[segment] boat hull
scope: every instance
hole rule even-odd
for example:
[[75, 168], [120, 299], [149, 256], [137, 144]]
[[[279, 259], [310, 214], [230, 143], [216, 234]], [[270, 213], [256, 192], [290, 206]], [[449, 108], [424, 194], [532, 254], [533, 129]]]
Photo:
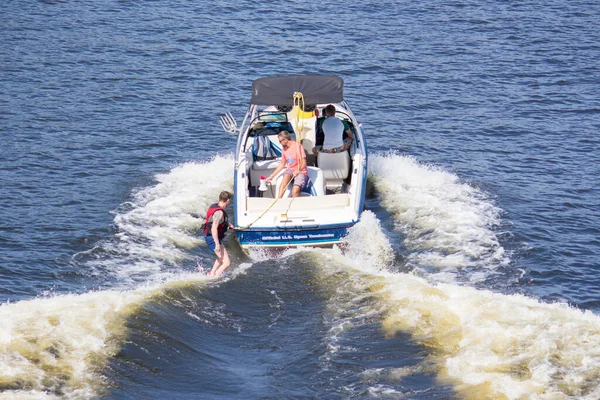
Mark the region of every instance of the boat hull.
[[255, 229], [239, 230], [235, 233], [243, 249], [267, 247], [289, 247], [308, 246], [329, 247], [341, 241], [348, 233], [348, 228], [353, 225], [344, 225], [346, 226], [326, 227], [321, 227], [312, 229], [302, 228], [291, 228]]

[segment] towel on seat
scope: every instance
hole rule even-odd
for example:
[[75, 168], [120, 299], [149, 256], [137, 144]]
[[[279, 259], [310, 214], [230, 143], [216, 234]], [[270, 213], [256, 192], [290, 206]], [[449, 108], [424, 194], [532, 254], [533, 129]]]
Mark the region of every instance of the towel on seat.
[[276, 158], [282, 154], [278, 153], [278, 152], [273, 143], [268, 136], [258, 136], [254, 138], [253, 147], [253, 155], [254, 161], [271, 160]]

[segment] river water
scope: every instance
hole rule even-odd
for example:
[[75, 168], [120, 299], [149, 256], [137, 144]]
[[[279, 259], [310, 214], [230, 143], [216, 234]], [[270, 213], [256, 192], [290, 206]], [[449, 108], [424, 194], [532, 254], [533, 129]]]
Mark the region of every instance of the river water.
[[[600, 3], [588, 1], [476, 2], [432, 1], [361, 2], [356, 4], [285, 2], [127, 1], [105, 0], [86, 2], [7, 0], [0, 15], [0, 399], [199, 399], [297, 398], [466, 399], [600, 399], [600, 194], [597, 187], [600, 174], [600, 32]], [[240, 121], [249, 100], [252, 80], [273, 74], [331, 73], [345, 79], [345, 97], [364, 126], [370, 153], [367, 209], [341, 249], [243, 253], [233, 237], [226, 240], [234, 264], [222, 280], [209, 280], [195, 270], [211, 266], [213, 259], [200, 234], [201, 217], [222, 189], [232, 189], [235, 137], [221, 132], [218, 116], [230, 110]]]

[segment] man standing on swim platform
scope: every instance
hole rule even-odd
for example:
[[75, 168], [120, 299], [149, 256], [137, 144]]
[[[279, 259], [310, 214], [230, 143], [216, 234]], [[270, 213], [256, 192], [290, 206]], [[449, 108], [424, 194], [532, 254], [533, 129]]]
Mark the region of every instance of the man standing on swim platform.
[[222, 244], [227, 229], [233, 229], [234, 226], [228, 220], [228, 215], [225, 209], [229, 204], [231, 200], [231, 193], [224, 191], [220, 193], [218, 203], [211, 205], [207, 211], [206, 220], [204, 231], [206, 242], [210, 249], [216, 254], [217, 258], [212, 268], [207, 275], [213, 277], [219, 277], [230, 265], [230, 258], [228, 252]]

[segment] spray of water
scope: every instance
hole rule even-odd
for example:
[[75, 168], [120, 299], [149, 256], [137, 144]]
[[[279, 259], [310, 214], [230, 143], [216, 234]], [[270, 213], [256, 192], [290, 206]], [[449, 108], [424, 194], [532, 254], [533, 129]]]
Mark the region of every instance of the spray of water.
[[[503, 399], [600, 399], [600, 318], [590, 312], [583, 312], [564, 304], [548, 304], [520, 295], [506, 295], [430, 278], [436, 273], [420, 275], [392, 272], [398, 270], [389, 254], [391, 247], [374, 216], [367, 211], [347, 237], [348, 258], [330, 253], [322, 257], [319, 281], [336, 290], [329, 307], [333, 311], [328, 322], [331, 326], [330, 355], [336, 353], [340, 336], [350, 327], [361, 323], [374, 315], [380, 316], [385, 334], [391, 337], [401, 331], [410, 334], [416, 342], [430, 349], [430, 356], [423, 364], [408, 368], [363, 371], [364, 378], [382, 374], [402, 380], [407, 374], [424, 370], [437, 373], [440, 379], [451, 383], [464, 399], [492, 398]], [[460, 184], [454, 176], [417, 163], [412, 159], [394, 154], [372, 159], [378, 191], [387, 190], [392, 194], [382, 194], [382, 200], [393, 214], [398, 226], [408, 236], [407, 243], [418, 252], [424, 248], [433, 251], [451, 242], [453, 251], [482, 266], [491, 266], [504, 260], [503, 252], [489, 227], [497, 223], [498, 212], [481, 193]], [[426, 222], [444, 218], [450, 220], [437, 223], [434, 230], [425, 234], [427, 246], [419, 239]], [[471, 213], [481, 220], [458, 223], [463, 215]], [[414, 180], [395, 170], [408, 170], [420, 178]], [[414, 200], [415, 191], [425, 197], [424, 205]], [[426, 200], [428, 196], [440, 196], [441, 200]], [[440, 232], [435, 231], [439, 225], [447, 227]], [[397, 199], [401, 191], [405, 199]]]
[[[519, 295], [505, 295], [459, 285], [450, 279], [441, 282], [435, 278], [435, 271], [469, 267], [491, 270], [508, 261], [492, 229], [499, 223], [500, 211], [478, 190], [459, 182], [456, 176], [432, 167], [418, 164], [414, 159], [397, 155], [371, 157], [371, 174], [384, 206], [392, 213], [397, 226], [406, 238], [404, 245], [413, 252], [409, 261], [433, 273], [416, 275], [397, 272], [391, 245], [374, 213], [364, 212], [360, 223], [352, 228], [341, 251], [320, 252], [315, 249], [313, 256], [319, 257], [318, 281], [334, 293], [330, 305], [328, 355], [323, 361], [324, 365], [339, 350], [340, 338], [348, 328], [377, 318], [388, 337], [404, 331], [430, 350], [430, 358], [420, 366], [363, 371], [363, 378], [385, 373], [401, 381], [406, 375], [421, 370], [435, 371], [441, 379], [451, 383], [464, 398], [531, 399], [600, 399], [600, 318], [592, 313], [579, 311], [564, 304], [547, 304]], [[133, 290], [113, 290], [38, 299], [0, 305], [0, 386], [4, 391], [0, 397], [73, 398], [92, 397], [101, 393], [105, 383], [99, 371], [118, 350], [127, 334], [126, 322], [143, 304], [164, 293], [166, 287], [191, 284], [202, 285], [205, 278], [197, 274], [179, 275], [157, 285], [141, 286], [138, 282]], [[125, 278], [140, 272], [151, 278], [159, 276], [162, 266], [188, 257], [186, 249], [202, 243], [193, 236], [201, 222], [189, 214], [204, 211], [222, 189], [231, 186], [231, 159], [218, 157], [208, 163], [183, 165], [157, 177], [158, 185], [137, 191], [132, 202], [117, 211], [115, 222], [119, 232], [114, 242], [102, 244], [108, 255], [99, 260], [107, 270]], [[400, 395], [391, 388], [373, 386], [372, 395]], [[239, 269], [237, 276], [247, 274], [251, 264]]]
[[[165, 272], [165, 266], [174, 265], [190, 256], [187, 249], [204, 244], [204, 239], [198, 239], [198, 231], [204, 221], [205, 211], [218, 197], [219, 193], [232, 187], [232, 156], [218, 156], [207, 162], [182, 164], [167, 173], [156, 176], [157, 184], [134, 192], [132, 201], [124, 204], [115, 212], [116, 236], [88, 252], [88, 258], [78, 255], [77, 259], [85, 259], [85, 266], [113, 275], [119, 281], [113, 290], [49, 297], [0, 305], [0, 382], [1, 398], [91, 398], [101, 392], [106, 383], [99, 372], [109, 358], [117, 353], [126, 335], [126, 321], [145, 303], [163, 294], [169, 287], [193, 284], [200, 285], [207, 280], [202, 274], [182, 272], [176, 268], [170, 272]], [[250, 265], [244, 265], [224, 279], [231, 279], [246, 272]]]
[[369, 167], [369, 173], [380, 196], [381, 204], [393, 214], [397, 225], [405, 234], [405, 246], [412, 252], [408, 261], [419, 267], [441, 271], [450, 271], [467, 267], [487, 269], [494, 269], [507, 264], [509, 260], [499, 242], [493, 228], [499, 226], [501, 210], [493, 205], [484, 193], [475, 188], [460, 182], [457, 176], [436, 167], [420, 164], [414, 158], [395, 154], [371, 157]]
[[168, 288], [195, 285], [199, 287], [210, 280], [200, 274], [182, 274], [175, 279], [159, 285], [144, 286], [131, 291], [106, 291], [90, 292], [79, 295], [63, 295], [0, 305], [0, 380], [1, 398], [93, 398], [108, 386], [100, 372], [110, 358], [118, 352], [127, 334], [126, 322], [128, 318], [136, 313], [145, 303], [163, 295]]
[[188, 163], [175, 167], [167, 173], [156, 175], [157, 184], [140, 189], [134, 193], [132, 200], [120, 206], [116, 211], [114, 220], [117, 232], [113, 239], [102, 243], [88, 252], [95, 256], [86, 262], [88, 266], [112, 274], [123, 288], [130, 288], [149, 279], [162, 280], [173, 275], [165, 269], [192, 257], [188, 250], [205, 243], [199, 232], [204, 220], [208, 206], [217, 201], [220, 191], [232, 189], [233, 157], [229, 156], [215, 156], [212, 160], [201, 163]]

